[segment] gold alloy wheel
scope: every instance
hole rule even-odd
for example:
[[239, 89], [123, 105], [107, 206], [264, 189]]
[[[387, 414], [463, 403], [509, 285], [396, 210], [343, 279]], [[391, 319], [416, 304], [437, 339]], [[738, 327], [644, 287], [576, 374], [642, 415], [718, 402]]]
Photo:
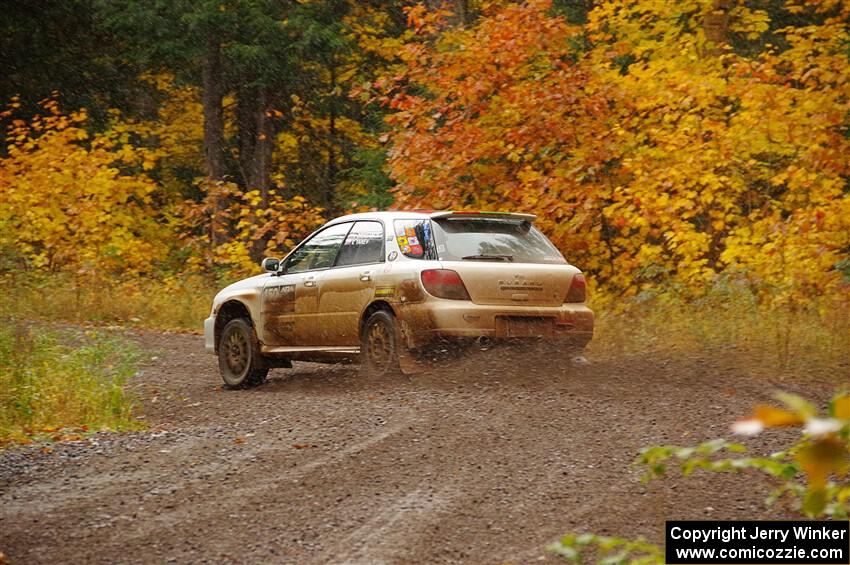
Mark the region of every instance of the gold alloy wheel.
[[366, 342], [366, 353], [368, 362], [380, 371], [386, 370], [391, 365], [394, 352], [394, 346], [390, 330], [385, 323], [379, 321], [370, 326], [368, 332]]
[[262, 357], [257, 342], [250, 320], [239, 318], [231, 321], [225, 326], [218, 349], [219, 369], [223, 380], [228, 388], [245, 388], [255, 386], [262, 383], [266, 379], [269, 367]]
[[226, 356], [226, 361], [229, 369], [236, 375], [241, 375], [249, 363], [249, 345], [246, 337], [241, 331], [234, 331], [228, 336]]

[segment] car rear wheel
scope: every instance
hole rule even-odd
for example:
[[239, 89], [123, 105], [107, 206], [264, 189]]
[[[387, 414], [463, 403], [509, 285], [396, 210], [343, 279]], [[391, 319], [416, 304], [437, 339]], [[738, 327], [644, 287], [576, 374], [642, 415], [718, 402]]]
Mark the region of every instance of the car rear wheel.
[[259, 344], [251, 324], [244, 319], [233, 319], [227, 324], [222, 332], [219, 343], [218, 352], [219, 367], [222, 378], [226, 386], [234, 389], [251, 387], [263, 383], [268, 373], [268, 368], [259, 351]]
[[395, 317], [387, 311], [379, 310], [370, 315], [364, 326], [361, 338], [361, 372], [368, 376], [377, 376], [394, 375], [400, 372], [399, 365], [398, 346], [396, 338], [396, 324]]

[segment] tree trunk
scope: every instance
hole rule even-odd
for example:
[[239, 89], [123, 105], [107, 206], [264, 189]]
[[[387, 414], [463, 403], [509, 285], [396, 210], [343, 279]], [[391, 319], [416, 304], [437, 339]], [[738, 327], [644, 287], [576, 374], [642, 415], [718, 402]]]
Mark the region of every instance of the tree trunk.
[[256, 115], [256, 100], [257, 96], [256, 89], [243, 88], [237, 92], [236, 117], [239, 175], [241, 179], [241, 185], [250, 190], [250, 171], [252, 164], [257, 135], [255, 113]]
[[[221, 182], [224, 178], [225, 173], [224, 158], [224, 129], [223, 106], [224, 88], [222, 78], [222, 66], [220, 45], [217, 39], [209, 37], [207, 41], [206, 51], [203, 62], [202, 75], [203, 90], [202, 94], [203, 116], [203, 141], [205, 162], [204, 166], [208, 186]], [[214, 203], [210, 227], [210, 242], [213, 249], [222, 242], [224, 235], [224, 227], [219, 224], [220, 212], [226, 207], [226, 203], [217, 198]]]
[[207, 42], [207, 49], [203, 63], [202, 75], [203, 87], [203, 99], [205, 172], [208, 179], [215, 180], [222, 180], [224, 176], [224, 131], [222, 69], [220, 47], [217, 39], [209, 38]]
[[255, 123], [255, 129], [257, 133], [254, 148], [254, 153], [249, 173], [248, 183], [252, 190], [260, 190], [264, 207], [268, 205], [269, 192], [271, 184], [272, 155], [274, 140], [273, 124], [269, 113], [272, 108], [269, 102], [270, 97], [266, 89], [261, 89], [254, 117]]
[[706, 51], [706, 56], [716, 56], [721, 54], [724, 46], [728, 40], [729, 11], [732, 5], [732, 0], [713, 0], [711, 7], [705, 14], [703, 18], [703, 28], [705, 37], [707, 42]]
[[[238, 129], [239, 161], [240, 170], [246, 191], [259, 191], [261, 197], [258, 209], [264, 209], [269, 206], [271, 183], [272, 161], [275, 133], [275, 127], [270, 115], [272, 108], [272, 96], [267, 88], [242, 89], [238, 94], [236, 115]], [[259, 261], [263, 256], [266, 246], [272, 234], [267, 232], [252, 242], [250, 252], [252, 259]]]
[[247, 89], [240, 91], [237, 107], [237, 118], [239, 149], [239, 162], [241, 174], [246, 190], [259, 190], [262, 197], [262, 206], [267, 205], [271, 183], [272, 155], [274, 144], [275, 129], [269, 114], [271, 109], [270, 96], [267, 89]]
[[[324, 208], [335, 213], [334, 206], [336, 186], [337, 168], [337, 130], [336, 126], [337, 116], [335, 100], [332, 96], [329, 102], [328, 158], [326, 178], [324, 194]], [[331, 86], [331, 92], [334, 92], [336, 88], [336, 67], [332, 64], [330, 68]]]
[[458, 14], [463, 25], [468, 25], [471, 23], [472, 17], [469, 0], [458, 0]]

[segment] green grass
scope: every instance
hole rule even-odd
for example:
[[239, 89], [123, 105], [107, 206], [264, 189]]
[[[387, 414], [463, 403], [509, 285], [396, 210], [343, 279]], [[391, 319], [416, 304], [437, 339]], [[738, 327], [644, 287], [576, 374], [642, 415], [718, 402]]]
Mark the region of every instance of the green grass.
[[133, 416], [133, 398], [124, 389], [125, 382], [134, 375], [142, 351], [131, 342], [92, 331], [83, 332], [74, 330], [54, 331], [4, 319], [0, 329], [0, 445], [11, 442], [26, 442], [38, 437], [72, 437], [86, 431], [139, 429], [141, 425]]

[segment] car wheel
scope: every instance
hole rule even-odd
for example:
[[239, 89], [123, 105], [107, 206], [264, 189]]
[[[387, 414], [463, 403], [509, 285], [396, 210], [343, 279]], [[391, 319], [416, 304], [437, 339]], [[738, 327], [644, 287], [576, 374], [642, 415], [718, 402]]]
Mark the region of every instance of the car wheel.
[[362, 331], [361, 342], [361, 372], [368, 376], [376, 376], [392, 375], [400, 373], [396, 334], [396, 326], [395, 317], [387, 311], [380, 310], [373, 313], [367, 320]]
[[268, 373], [268, 368], [259, 351], [259, 344], [251, 324], [244, 319], [234, 319], [227, 324], [222, 332], [219, 343], [218, 352], [219, 367], [222, 378], [226, 386], [233, 389], [250, 387], [260, 384], [265, 380]]

